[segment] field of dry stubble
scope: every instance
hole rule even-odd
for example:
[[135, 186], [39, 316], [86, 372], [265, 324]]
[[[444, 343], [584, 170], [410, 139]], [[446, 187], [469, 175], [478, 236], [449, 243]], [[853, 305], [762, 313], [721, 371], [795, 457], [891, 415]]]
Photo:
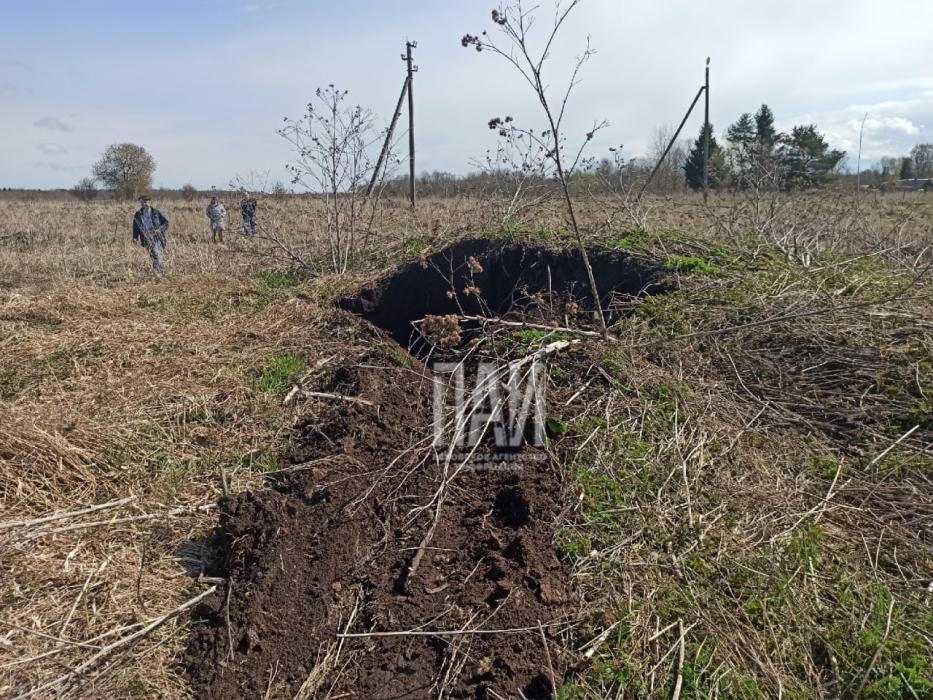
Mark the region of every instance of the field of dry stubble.
[[[628, 301], [606, 341], [588, 339], [551, 367], [558, 431], [553, 452], [563, 475], [553, 546], [567, 569], [574, 618], [544, 643], [564, 677], [551, 680], [558, 698], [681, 697], [929, 697], [933, 692], [933, 314], [933, 196], [875, 197], [856, 201], [848, 194], [761, 197], [716, 195], [708, 208], [693, 196], [583, 201], [585, 227], [594, 249], [617, 251], [665, 270], [672, 292]], [[403, 263], [423, 261], [459, 238], [483, 236], [504, 244], [573, 245], [556, 204], [504, 220], [498, 202], [464, 199], [384, 204], [367, 235], [368, 245], [347, 275], [330, 272], [321, 206], [312, 200], [263, 200], [260, 217], [267, 237], [244, 241], [232, 216], [226, 244], [211, 244], [201, 201], [153, 202], [171, 221], [166, 277], [152, 278], [144, 251], [131, 241], [132, 204], [0, 200], [0, 695], [7, 697], [192, 697], [180, 660], [191, 626], [184, 604], [224, 581], [204, 576], [204, 539], [216, 522], [221, 495], [278, 486], [295, 467], [283, 460], [296, 420], [316, 415], [314, 399], [284, 401], [295, 385], [311, 385], [332, 366], [378, 355], [388, 367], [413, 362], [389, 339], [375, 341], [332, 302]], [[554, 339], [547, 329], [488, 327], [489, 344], [524, 352]], [[295, 697], [297, 688], [270, 668], [263, 681], [267, 697]], [[311, 265], [298, 270], [290, 250]]]

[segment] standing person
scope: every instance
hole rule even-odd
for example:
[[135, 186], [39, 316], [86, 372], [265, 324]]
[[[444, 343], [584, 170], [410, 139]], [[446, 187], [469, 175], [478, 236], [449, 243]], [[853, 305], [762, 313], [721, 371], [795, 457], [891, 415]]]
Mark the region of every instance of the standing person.
[[160, 276], [164, 271], [162, 256], [167, 244], [167, 233], [169, 222], [159, 211], [151, 206], [151, 202], [149, 196], [143, 196], [139, 198], [140, 208], [136, 213], [133, 220], [133, 239], [138, 242], [147, 249], [149, 253], [153, 271]]
[[244, 237], [255, 237], [257, 226], [255, 218], [256, 217], [257, 201], [249, 192], [244, 191], [241, 203], [241, 213], [243, 225]]
[[226, 210], [223, 204], [221, 204], [216, 196], [211, 198], [210, 203], [206, 211], [210, 223], [212, 234], [212, 242], [218, 242], [223, 243], [223, 236], [225, 225]]

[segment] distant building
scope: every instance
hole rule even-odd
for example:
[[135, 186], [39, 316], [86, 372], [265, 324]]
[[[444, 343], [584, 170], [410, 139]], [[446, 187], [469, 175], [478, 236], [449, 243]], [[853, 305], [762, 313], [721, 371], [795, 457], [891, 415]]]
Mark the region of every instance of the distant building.
[[933, 192], [933, 178], [912, 178], [908, 179], [900, 179], [898, 185], [898, 190], [905, 191], [916, 191]]

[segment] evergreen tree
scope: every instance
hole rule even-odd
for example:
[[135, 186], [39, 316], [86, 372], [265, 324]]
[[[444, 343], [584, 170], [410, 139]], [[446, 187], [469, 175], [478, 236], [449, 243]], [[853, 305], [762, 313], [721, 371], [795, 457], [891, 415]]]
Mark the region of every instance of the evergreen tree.
[[774, 126], [774, 116], [772, 111], [767, 104], [762, 104], [755, 116], [755, 138], [759, 144], [774, 146], [778, 140], [778, 134]]
[[725, 184], [728, 179], [728, 170], [723, 150], [716, 141], [713, 129], [711, 124], [703, 124], [699, 135], [689, 153], [684, 167], [687, 183], [693, 190], [699, 190], [703, 188], [704, 174], [704, 147], [706, 132], [710, 134], [709, 157], [709, 183], [711, 188], [716, 188]]
[[901, 180], [914, 178], [914, 171], [913, 162], [910, 157], [903, 157], [901, 164], [900, 173], [899, 175]]
[[776, 153], [776, 147], [782, 137], [777, 131], [774, 125], [774, 114], [767, 104], [762, 104], [755, 115], [755, 135], [754, 162], [751, 176], [757, 189], [777, 189], [781, 187], [782, 172]]
[[726, 137], [729, 142], [728, 156], [731, 167], [740, 187], [746, 187], [748, 176], [754, 167], [756, 147], [756, 129], [754, 120], [750, 113], [743, 113], [738, 120], [727, 129]]
[[819, 133], [815, 125], [794, 126], [791, 134], [782, 138], [779, 154], [784, 171], [785, 184], [788, 189], [811, 187], [825, 182], [829, 175], [845, 155], [845, 151], [831, 150], [823, 135]]

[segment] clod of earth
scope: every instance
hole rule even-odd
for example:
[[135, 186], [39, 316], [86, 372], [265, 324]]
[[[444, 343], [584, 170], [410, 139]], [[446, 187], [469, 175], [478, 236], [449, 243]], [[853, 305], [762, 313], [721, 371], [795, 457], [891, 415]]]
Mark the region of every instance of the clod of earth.
[[[553, 697], [552, 678], [558, 683], [567, 664], [551, 641], [572, 617], [569, 572], [555, 548], [554, 523], [560, 511], [563, 471], [551, 452], [528, 446], [542, 460], [512, 470], [463, 470], [449, 483], [450, 493], [438, 511], [445, 471], [431, 446], [432, 384], [427, 368], [392, 365], [375, 353], [349, 361], [321, 382], [320, 390], [356, 396], [372, 402], [313, 402], [293, 433], [283, 481], [275, 490], [241, 494], [222, 501], [220, 522], [213, 538], [217, 556], [210, 572], [228, 583], [193, 612], [195, 624], [183, 662], [196, 694], [203, 698], [260, 697], [287, 698], [348, 693], [360, 698], [420, 698], [437, 696], [440, 687], [449, 698], [525, 697], [531, 700]], [[409, 344], [414, 321], [429, 315], [515, 314], [546, 320], [567, 312], [568, 303], [592, 309], [585, 273], [575, 254], [468, 241], [412, 265], [341, 305], [388, 331], [403, 347]], [[607, 308], [617, 300], [662, 289], [656, 271], [619, 253], [590, 254]], [[420, 549], [418, 570], [411, 564]]]

